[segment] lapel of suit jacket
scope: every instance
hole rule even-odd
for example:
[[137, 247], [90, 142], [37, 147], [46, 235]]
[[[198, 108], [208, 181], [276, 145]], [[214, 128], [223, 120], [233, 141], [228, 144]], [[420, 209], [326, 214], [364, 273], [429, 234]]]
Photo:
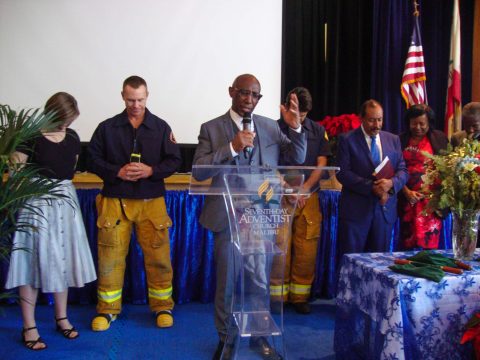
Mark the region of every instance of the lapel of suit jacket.
[[371, 152], [369, 148], [363, 132], [361, 128], [362, 127], [360, 127], [356, 129], [355, 137], [356, 135], [356, 140], [358, 143], [373, 167], [374, 167], [373, 158], [372, 160]]
[[222, 119], [222, 123], [224, 131], [225, 137], [226, 135], [226, 140], [227, 142], [231, 142], [233, 140], [234, 136], [234, 132], [232, 127], [233, 123], [233, 120], [232, 120], [230, 115], [228, 111], [223, 117]]
[[[253, 114], [252, 115], [252, 119], [254, 126], [254, 131], [256, 134], [254, 141], [254, 143], [257, 142], [257, 146], [254, 146], [252, 150], [251, 157], [252, 161], [257, 155], [259, 158], [259, 164], [263, 163], [262, 162], [261, 156], [262, 152], [260, 148], [261, 144], [261, 140], [260, 142], [261, 137], [259, 133], [258, 132], [259, 127], [258, 126], [258, 121], [255, 120], [259, 119]], [[259, 130], [262, 134], [263, 130], [263, 129]]]
[[[227, 113], [223, 116], [222, 120], [222, 124], [227, 143], [229, 143], [233, 140], [234, 136], [234, 132], [233, 128], [234, 124], [229, 111], [227, 111]], [[236, 164], [237, 166], [238, 164], [238, 157], [235, 157], [234, 160]]]
[[381, 137], [382, 155], [382, 160], [387, 156], [390, 154], [389, 158], [391, 162], [392, 161], [393, 161], [392, 155], [390, 150], [392, 149], [391, 144], [389, 141], [389, 138], [384, 135], [386, 134], [382, 131], [380, 131], [379, 136], [380, 139]]
[[253, 148], [252, 156], [252, 160], [256, 154], [259, 158], [259, 163], [260, 165], [264, 164], [264, 160], [262, 157], [262, 139], [266, 139], [267, 134], [266, 133], [266, 129], [263, 128], [260, 122], [257, 117], [253, 114], [252, 119], [254, 122], [254, 127], [256, 135], [256, 139], [259, 145]]

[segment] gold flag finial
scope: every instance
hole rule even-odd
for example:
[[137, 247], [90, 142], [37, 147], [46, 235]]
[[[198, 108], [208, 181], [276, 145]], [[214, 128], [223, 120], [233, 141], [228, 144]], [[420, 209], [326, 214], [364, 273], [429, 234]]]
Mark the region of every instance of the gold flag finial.
[[413, 15], [417, 17], [421, 14], [420, 13], [418, 9], [419, 3], [415, 0], [413, 2], [414, 7], [414, 11]]

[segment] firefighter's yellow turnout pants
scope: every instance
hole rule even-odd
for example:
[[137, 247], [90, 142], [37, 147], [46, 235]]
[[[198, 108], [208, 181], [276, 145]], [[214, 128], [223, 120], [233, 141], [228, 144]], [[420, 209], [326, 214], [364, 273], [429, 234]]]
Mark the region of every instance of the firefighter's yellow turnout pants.
[[[283, 283], [281, 280], [281, 272], [277, 264], [273, 263], [270, 291], [271, 301], [279, 301], [284, 300], [292, 303], [305, 302], [309, 299], [314, 276], [317, 251], [320, 235], [322, 216], [319, 205], [318, 194], [314, 192], [307, 200], [305, 206], [301, 209], [297, 208], [294, 214], [292, 228], [292, 232], [290, 237], [279, 237], [276, 242], [280, 248], [286, 249], [286, 254]], [[282, 244], [285, 240], [288, 244]]]
[[122, 292], [125, 268], [133, 224], [135, 224], [137, 239], [143, 251], [148, 289], [149, 306], [152, 311], [171, 310], [174, 305], [172, 298], [172, 269], [170, 257], [170, 246], [168, 229], [171, 225], [171, 220], [167, 214], [165, 202], [163, 197], [151, 199], [124, 199], [104, 197], [100, 194], [96, 199], [96, 203], [98, 214], [97, 224], [98, 228], [98, 300], [97, 313], [120, 314], [122, 304]]

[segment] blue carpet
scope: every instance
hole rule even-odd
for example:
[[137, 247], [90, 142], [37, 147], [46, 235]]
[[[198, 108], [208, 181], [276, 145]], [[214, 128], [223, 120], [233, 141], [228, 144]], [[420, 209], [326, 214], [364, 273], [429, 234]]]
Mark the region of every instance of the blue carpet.
[[[66, 359], [70, 360], [95, 359], [119, 360], [124, 359], [211, 359], [216, 348], [218, 339], [213, 323], [213, 304], [190, 303], [176, 306], [174, 311], [175, 325], [169, 329], [157, 329], [153, 315], [145, 305], [124, 305], [122, 314], [112, 325], [109, 331], [98, 333], [90, 330], [90, 321], [95, 312], [94, 305], [69, 306], [70, 319], [80, 332], [80, 337], [75, 340], [64, 339], [62, 335], [55, 331], [53, 306], [39, 305], [37, 309], [37, 325], [44, 340], [48, 346], [47, 350], [36, 352], [24, 348], [20, 340], [20, 333], [22, 325], [20, 310], [17, 305], [0, 306], [0, 342], [2, 346], [0, 358], [5, 360], [40, 359]], [[284, 321], [287, 352], [289, 359], [308, 360], [334, 360], [333, 345], [333, 336], [335, 307], [331, 301], [317, 301], [312, 306], [312, 315], [297, 315], [292, 309], [287, 307]]]

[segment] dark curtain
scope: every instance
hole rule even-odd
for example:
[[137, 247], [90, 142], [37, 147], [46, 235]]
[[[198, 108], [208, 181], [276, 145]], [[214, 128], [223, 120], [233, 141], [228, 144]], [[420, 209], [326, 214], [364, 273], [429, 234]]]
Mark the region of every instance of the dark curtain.
[[[320, 120], [325, 116], [356, 112], [360, 104], [368, 93], [370, 85], [370, 60], [371, 52], [372, 0], [340, 0], [336, 1], [326, 0], [284, 0], [283, 24], [282, 65], [282, 98], [293, 88], [297, 86], [304, 86], [311, 91], [313, 99], [313, 108], [310, 114], [311, 119]], [[325, 24], [327, 24], [327, 48], [325, 54]]]
[[[444, 124], [448, 76], [450, 40], [450, 31], [452, 21], [453, 5], [453, 1], [449, 0], [434, 3], [433, 5], [431, 1], [422, 1], [421, 18], [422, 24], [421, 28], [423, 39], [424, 52], [427, 81], [427, 88], [429, 104], [435, 112], [436, 116], [435, 127], [440, 130], [444, 131]], [[402, 111], [399, 115], [403, 115], [405, 108], [403, 103]], [[407, 129], [405, 124], [403, 130]], [[411, 18], [411, 12], [408, 17]], [[404, 54], [406, 58], [406, 50]]]
[[[406, 105], [400, 95], [399, 90], [410, 39], [413, 28], [413, 2], [402, 0], [374, 0], [373, 7], [373, 30], [371, 96], [382, 102], [384, 109], [385, 129], [394, 133], [399, 133], [407, 129], [403, 120]], [[437, 115], [435, 125], [437, 129], [443, 130], [444, 126], [445, 103], [448, 80], [448, 66], [450, 46], [450, 36], [453, 8], [453, 0], [421, 0], [420, 5], [420, 24], [427, 79], [427, 86], [428, 102]], [[463, 104], [469, 102], [471, 98], [471, 77], [473, 22], [473, 14], [474, 2], [470, 0], [460, 0], [460, 7], [462, 46], [462, 98]]]
[[[325, 116], [356, 112], [363, 101], [370, 98], [378, 99], [384, 106], [385, 129], [398, 134], [405, 129], [402, 119], [406, 107], [400, 93], [400, 85], [413, 25], [413, 0], [283, 0], [282, 99], [294, 86], [306, 86], [313, 94], [313, 108], [310, 117], [319, 121]], [[429, 103], [437, 114], [436, 128], [443, 129], [445, 107], [453, 0], [420, 0], [420, 21], [427, 76], [427, 90]], [[460, 7], [462, 42], [462, 100], [464, 104], [471, 101], [471, 78], [474, 0], [460, 0]], [[325, 23], [328, 23], [326, 60], [324, 47]]]
[[322, 96], [325, 75], [324, 62], [324, 24], [326, 20], [326, 0], [318, 0], [294, 1], [286, 0], [283, 4], [283, 25], [282, 48], [282, 99], [285, 99], [286, 94], [293, 88], [297, 86], [302, 86], [306, 87], [311, 91], [314, 102], [313, 109], [310, 115], [315, 119], [317, 118], [316, 114], [319, 113]]
[[397, 0], [380, 1], [374, 0], [373, 15], [373, 31], [372, 35], [373, 39], [371, 63], [372, 74], [371, 79], [371, 97], [379, 101], [383, 105], [384, 113], [384, 129], [397, 133], [401, 128], [401, 117], [396, 115], [400, 114], [404, 106], [400, 91], [400, 86], [405, 60], [405, 55], [408, 49], [410, 36], [412, 32], [411, 17], [411, 1]]
[[342, 0], [340, 1], [329, 1], [328, 10], [328, 23], [329, 27], [328, 44], [327, 76], [324, 91], [328, 97], [323, 97], [323, 113], [327, 115], [331, 114], [336, 115], [344, 113], [357, 113], [359, 104], [364, 101], [364, 95], [369, 89], [370, 72], [369, 67], [372, 42], [370, 34], [372, 21], [371, 0]]

